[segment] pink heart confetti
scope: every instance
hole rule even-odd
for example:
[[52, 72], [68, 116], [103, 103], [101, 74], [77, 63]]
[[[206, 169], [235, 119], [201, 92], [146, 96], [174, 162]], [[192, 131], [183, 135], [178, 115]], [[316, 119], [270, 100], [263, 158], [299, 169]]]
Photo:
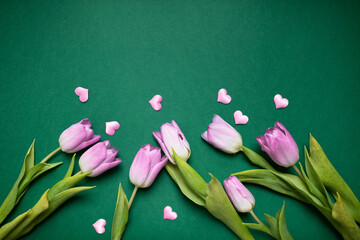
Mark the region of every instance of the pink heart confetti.
[[227, 90], [223, 88], [221, 89], [220, 89], [218, 93], [218, 97], [217, 101], [223, 103], [223, 104], [227, 104], [231, 102], [231, 96], [227, 94]]
[[79, 96], [80, 101], [82, 102], [86, 102], [88, 99], [88, 89], [80, 87], [78, 87], [75, 89], [75, 93], [78, 97]]
[[152, 107], [155, 111], [157, 111], [161, 110], [162, 106], [161, 104], [162, 100], [162, 96], [160, 95], [155, 95], [149, 102]]
[[274, 97], [274, 101], [276, 108], [277, 109], [281, 108], [285, 108], [287, 107], [289, 103], [288, 99], [284, 98], [279, 94], [276, 94]]
[[93, 226], [98, 234], [103, 234], [105, 231], [106, 220], [102, 219], [100, 219], [96, 221], [93, 225]]
[[244, 124], [248, 123], [249, 119], [248, 116], [244, 115], [243, 114], [241, 111], [237, 110], [234, 114], [235, 124]]
[[172, 208], [170, 206], [166, 206], [164, 209], [164, 219], [173, 220], [175, 220], [177, 217], [177, 213], [172, 211]]
[[110, 122], [106, 122], [106, 133], [111, 136], [114, 135], [115, 131], [119, 129], [120, 125], [117, 121], [112, 121]]

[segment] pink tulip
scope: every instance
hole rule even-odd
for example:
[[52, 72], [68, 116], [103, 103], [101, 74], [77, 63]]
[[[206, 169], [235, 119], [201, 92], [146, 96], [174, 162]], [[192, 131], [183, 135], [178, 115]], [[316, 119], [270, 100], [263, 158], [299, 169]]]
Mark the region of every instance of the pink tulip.
[[84, 119], [79, 122], [75, 124], [74, 124], [67, 129], [63, 131], [59, 138], [59, 144], [62, 151], [69, 153], [73, 153], [83, 149], [95, 143], [99, 140], [101, 136], [99, 135], [94, 135], [94, 133], [92, 129], [91, 128], [91, 124], [90, 120], [86, 119]]
[[158, 142], [162, 149], [165, 154], [172, 163], [175, 164], [175, 162], [173, 158], [172, 159], [173, 151], [181, 158], [185, 161], [187, 161], [190, 156], [191, 151], [190, 150], [190, 146], [181, 130], [174, 120], [170, 123], [172, 124], [167, 123], [163, 124], [160, 131], [153, 132], [153, 135]]
[[104, 142], [100, 142], [96, 144], [83, 153], [79, 160], [79, 165], [82, 172], [93, 171], [87, 176], [91, 177], [95, 177], [112, 168], [116, 166], [121, 163], [121, 159], [115, 157], [119, 151], [113, 147], [110, 147], [110, 142], [105, 140]]
[[290, 134], [284, 126], [280, 122], [276, 122], [274, 128], [267, 128], [265, 135], [262, 135], [256, 138], [262, 149], [264, 151], [269, 155], [274, 162], [281, 166], [289, 167], [295, 164], [299, 159], [299, 151], [298, 147], [296, 143]]
[[208, 130], [201, 135], [203, 139], [215, 147], [225, 152], [230, 154], [234, 154], [242, 150], [242, 144], [243, 144], [241, 135], [229, 124], [225, 121], [219, 116], [215, 114], [213, 118], [212, 123], [208, 126]]
[[254, 208], [255, 204], [255, 199], [249, 190], [234, 176], [231, 176], [225, 180], [224, 181], [224, 187], [228, 196], [236, 209], [239, 212], [245, 213], [249, 212]]
[[165, 165], [168, 159], [165, 155], [162, 159], [161, 156], [161, 149], [157, 147], [153, 147], [152, 145], [148, 144], [141, 148], [136, 155], [130, 168], [129, 178], [132, 183], [136, 186], [142, 188], [146, 188], [150, 186], [154, 181], [160, 171]]

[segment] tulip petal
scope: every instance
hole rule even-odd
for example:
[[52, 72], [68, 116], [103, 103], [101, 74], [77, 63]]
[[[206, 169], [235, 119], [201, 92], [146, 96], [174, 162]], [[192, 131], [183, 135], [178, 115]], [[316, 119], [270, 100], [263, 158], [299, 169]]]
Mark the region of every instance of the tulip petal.
[[169, 152], [164, 143], [160, 132], [158, 131], [154, 132], [153, 131], [153, 135], [155, 139], [156, 139], [165, 155], [167, 156], [170, 161], [170, 163], [171, 161], [174, 165], [175, 163]]
[[162, 125], [161, 130], [161, 134], [165, 145], [168, 150], [173, 149], [178, 156], [183, 159], [188, 159], [189, 155], [189, 149], [185, 146], [182, 144], [184, 139], [183, 135], [180, 134], [181, 131], [175, 127], [167, 123], [166, 123]]
[[99, 141], [101, 137], [100, 135], [93, 135], [93, 138], [85, 142], [83, 142], [75, 148], [70, 152], [67, 153], [73, 153], [81, 150]]
[[158, 174], [165, 165], [168, 159], [166, 156], [163, 156], [160, 161], [156, 165], [152, 167], [145, 181], [141, 187], [144, 188], [149, 187], [154, 181]]
[[79, 160], [79, 165], [82, 171], [83, 172], [87, 172], [96, 168], [103, 162], [106, 157], [107, 149], [104, 142], [100, 142], [95, 145], [83, 153]]
[[86, 131], [84, 131], [84, 126], [78, 124], [74, 124], [67, 129], [60, 135], [59, 139], [59, 143], [62, 150], [62, 151], [70, 153], [74, 152], [72, 150], [76, 147], [81, 143], [83, 142], [87, 135]]
[[149, 153], [147, 145], [145, 145], [138, 151], [131, 165], [129, 175], [130, 180], [134, 185], [139, 186], [143, 185], [147, 177], [150, 170], [150, 164], [151, 160], [149, 157], [148, 153]]
[[112, 162], [108, 163], [103, 163], [92, 171], [88, 176], [91, 177], [95, 177], [112, 168], [118, 165], [122, 162], [121, 159], [117, 158]]
[[201, 134], [201, 136], [204, 140], [208, 142], [208, 139], [207, 134], [208, 134], [206, 130], [205, 132]]
[[215, 123], [211, 123], [208, 128], [207, 135], [208, 142], [218, 148], [227, 153], [235, 153], [241, 150], [242, 142], [241, 135], [234, 129], [230, 126], [230, 128], [225, 124]]

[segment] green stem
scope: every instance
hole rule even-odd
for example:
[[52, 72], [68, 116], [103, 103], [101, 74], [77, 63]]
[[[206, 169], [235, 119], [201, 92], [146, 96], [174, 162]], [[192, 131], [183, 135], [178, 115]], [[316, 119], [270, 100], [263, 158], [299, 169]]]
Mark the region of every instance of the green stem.
[[75, 176], [83, 173], [82, 172], [81, 170], [74, 175], [72, 176]]
[[304, 176], [303, 175], [300, 171], [296, 166], [296, 165], [291, 166], [294, 168], [294, 169], [304, 182], [305, 182]]
[[59, 147], [56, 149], [44, 158], [40, 163], [45, 163], [54, 155], [59, 151], [62, 149]]
[[128, 203], [128, 208], [129, 210], [133, 201], [137, 191], [139, 187], [137, 186], [135, 186], [130, 199]]
[[250, 212], [250, 213], [257, 222], [262, 225], [265, 225], [256, 215], [253, 211], [252, 209]]

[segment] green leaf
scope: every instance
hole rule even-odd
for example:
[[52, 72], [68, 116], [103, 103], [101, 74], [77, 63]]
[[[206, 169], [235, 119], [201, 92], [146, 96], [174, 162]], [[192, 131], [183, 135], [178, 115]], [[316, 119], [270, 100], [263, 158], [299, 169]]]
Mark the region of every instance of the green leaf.
[[324, 195], [309, 179], [305, 173], [303, 167], [301, 163], [299, 163], [300, 165], [301, 171], [307, 185], [311, 193], [315, 196], [322, 202], [325, 207], [332, 207], [329, 204], [328, 199]]
[[284, 202], [279, 214], [278, 223], [280, 236], [282, 240], [291, 240], [293, 239], [288, 230], [285, 219], [285, 202]]
[[30, 208], [28, 211], [22, 214], [17, 217], [11, 222], [7, 224], [0, 228], [0, 239], [2, 239], [12, 231], [26, 218], [28, 214], [31, 210]]
[[290, 185], [296, 190], [305, 198], [311, 203], [317, 205], [315, 206], [319, 206], [324, 207], [324, 204], [316, 197], [310, 192], [307, 186], [301, 178], [297, 176], [290, 174], [281, 173], [276, 171], [272, 171], [273, 175], [274, 174], [286, 182]]
[[309, 179], [318, 190], [326, 197], [327, 201], [327, 206], [331, 208], [332, 208], [333, 204], [332, 200], [331, 200], [325, 187], [317, 173], [312, 165], [312, 161], [309, 155], [307, 148], [304, 145], [305, 161], [305, 166], [307, 174], [309, 178]]
[[242, 182], [246, 182], [263, 186], [268, 188], [272, 190], [294, 198], [304, 202], [309, 203], [309, 201], [301, 194], [289, 184], [288, 183], [272, 173], [270, 170], [264, 170], [260, 169], [262, 170], [250, 170], [237, 173], [231, 175], [237, 176], [238, 179]]
[[62, 162], [57, 163], [49, 164], [45, 163], [41, 163], [37, 164], [28, 170], [24, 178], [20, 183], [18, 192], [19, 194], [23, 193], [32, 181], [33, 181], [39, 176], [43, 173], [58, 166], [62, 164]]
[[188, 185], [180, 171], [177, 165], [175, 165], [169, 162], [167, 162], [165, 166], [166, 169], [169, 174], [174, 181], [179, 187], [182, 193], [188, 198], [195, 203], [201, 206], [205, 206], [205, 200], [197, 195]]
[[272, 216], [271, 216], [267, 214], [265, 214], [265, 216], [266, 220], [270, 227], [271, 235], [276, 239], [280, 239], [280, 235], [278, 225], [278, 220]]
[[112, 226], [111, 240], [120, 240], [125, 229], [128, 219], [128, 210], [129, 212], [128, 201], [126, 195], [123, 190], [121, 184], [119, 184], [119, 187], [117, 200], [114, 215]]
[[44, 220], [66, 201], [78, 193], [90, 189], [94, 187], [77, 187], [73, 188], [74, 184], [76, 184], [91, 172], [86, 173], [64, 179], [57, 184], [54, 185], [51, 189], [46, 191], [40, 199], [32, 209], [16, 218], [11, 222], [5, 225], [0, 229], [0, 233], [1, 239], [5, 240], [16, 239], [28, 233], [36, 226]]
[[19, 196], [23, 196], [25, 192], [19, 194], [18, 191], [19, 185], [24, 176], [29, 169], [34, 166], [34, 148], [35, 140], [34, 140], [27, 152], [27, 153], [24, 160], [22, 168], [18, 177], [8, 195], [2, 204], [0, 208], [0, 225], [12, 210], [20, 198], [18, 199]]
[[207, 194], [207, 184], [201, 176], [186, 162], [182, 159], [174, 152], [173, 157], [183, 177], [187, 184], [192, 190], [194, 192], [200, 197], [204, 199], [206, 198]]
[[360, 231], [355, 221], [349, 213], [342, 200], [341, 194], [337, 193], [337, 200], [332, 210], [332, 216], [336, 221], [340, 223], [343, 229], [342, 234], [345, 240], [348, 239], [354, 240], [356, 239], [360, 239]]
[[53, 198], [56, 195], [64, 191], [77, 185], [77, 183], [78, 183], [88, 175], [89, 175], [91, 171], [88, 171], [90, 172], [80, 174], [65, 178], [59, 182], [54, 185], [49, 191], [48, 195], [49, 199]]
[[311, 163], [324, 185], [325, 185], [336, 198], [337, 191], [342, 197], [343, 203], [346, 207], [350, 214], [356, 221], [360, 223], [360, 203], [350, 188], [330, 162], [326, 156], [323, 150], [314, 137], [310, 136], [310, 153]]
[[72, 158], [70, 165], [66, 174], [64, 178], [67, 178], [72, 176], [74, 166], [74, 162], [76, 154], [77, 153], [75, 153]]
[[253, 237], [245, 225], [242, 224], [243, 222], [234, 208], [223, 188], [221, 184], [214, 176], [210, 174], [212, 179], [208, 185], [206, 201], [206, 207], [209, 212], [216, 218], [223, 222], [227, 226], [241, 239], [254, 239]]
[[251, 229], [252, 229], [264, 232], [272, 236], [272, 232], [271, 232], [270, 228], [265, 225], [252, 223], [244, 223], [242, 224]]
[[275, 170], [262, 156], [251, 150], [243, 146], [242, 145], [242, 149], [245, 154], [252, 163], [262, 168], [264, 168], [270, 170]]

